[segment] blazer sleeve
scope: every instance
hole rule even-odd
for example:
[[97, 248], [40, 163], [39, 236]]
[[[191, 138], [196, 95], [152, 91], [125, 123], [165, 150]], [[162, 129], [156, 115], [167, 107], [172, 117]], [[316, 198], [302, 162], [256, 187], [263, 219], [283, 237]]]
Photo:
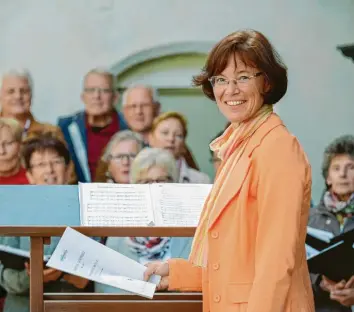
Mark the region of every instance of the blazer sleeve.
[[305, 239], [305, 234], [300, 232], [306, 231], [306, 226], [310, 204], [311, 180], [310, 166], [296, 138], [285, 135], [268, 143], [259, 153], [256, 162], [258, 181], [257, 199], [258, 203], [258, 220], [257, 235], [255, 245], [255, 276], [249, 299], [247, 312], [285, 312], [285, 306], [297, 255], [297, 253], [303, 251], [298, 246], [304, 246], [304, 242], [298, 239]]
[[188, 261], [184, 259], [171, 259], [168, 261], [169, 265], [169, 290], [174, 291], [202, 291], [202, 268], [194, 266]]

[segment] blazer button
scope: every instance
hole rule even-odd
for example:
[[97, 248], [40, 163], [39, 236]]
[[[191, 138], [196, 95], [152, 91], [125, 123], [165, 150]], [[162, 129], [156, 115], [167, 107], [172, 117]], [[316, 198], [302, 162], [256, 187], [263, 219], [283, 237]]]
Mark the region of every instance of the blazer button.
[[214, 295], [214, 301], [215, 303], [219, 303], [221, 299], [220, 295], [216, 295], [218, 294]]
[[213, 267], [214, 270], [218, 270], [220, 266], [219, 263], [214, 263], [212, 267]]
[[219, 233], [216, 231], [212, 231], [211, 236], [212, 238], [217, 239], [219, 237]]

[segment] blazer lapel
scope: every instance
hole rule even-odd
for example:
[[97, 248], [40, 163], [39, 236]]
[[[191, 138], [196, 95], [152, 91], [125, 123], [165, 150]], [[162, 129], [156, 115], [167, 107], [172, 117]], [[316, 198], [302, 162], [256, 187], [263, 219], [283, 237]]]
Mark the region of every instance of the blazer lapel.
[[250, 160], [247, 154], [247, 147], [236, 166], [229, 172], [227, 177], [223, 184], [222, 188], [219, 193], [215, 201], [214, 205], [216, 206], [213, 210], [210, 216], [209, 227], [210, 229], [218, 219], [228, 204], [239, 192], [241, 188], [249, 170], [250, 166]]
[[215, 206], [210, 216], [209, 225], [209, 229], [212, 228], [215, 223], [219, 218], [224, 210], [232, 200], [236, 196], [238, 195], [243, 185], [251, 166], [251, 158], [252, 153], [256, 147], [260, 145], [262, 140], [271, 130], [280, 125], [282, 125], [281, 119], [275, 114], [273, 114], [263, 123], [250, 139], [246, 146], [243, 154], [240, 158], [238, 163], [234, 167], [228, 174], [226, 179], [223, 184], [222, 188], [219, 193], [214, 203]]

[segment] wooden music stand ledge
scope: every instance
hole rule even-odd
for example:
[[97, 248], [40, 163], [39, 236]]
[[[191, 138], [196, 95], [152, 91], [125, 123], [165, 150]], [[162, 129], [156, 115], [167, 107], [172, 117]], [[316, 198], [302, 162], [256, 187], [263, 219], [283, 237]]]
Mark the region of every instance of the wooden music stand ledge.
[[30, 237], [31, 245], [30, 273], [33, 278], [30, 279], [30, 312], [37, 312], [85, 312], [102, 311], [108, 312], [125, 311], [154, 312], [202, 312], [202, 295], [198, 293], [172, 293], [166, 292], [156, 293], [152, 300], [129, 294], [81, 293], [57, 293], [43, 294], [43, 244], [50, 244], [50, 237], [62, 236], [66, 226], [70, 226], [85, 235], [99, 237], [159, 236], [166, 237], [193, 237], [196, 228], [132, 227], [80, 227], [79, 206], [77, 196], [77, 186], [0, 186], [0, 194], [1, 210], [2, 214], [0, 222], [0, 236], [11, 236]]

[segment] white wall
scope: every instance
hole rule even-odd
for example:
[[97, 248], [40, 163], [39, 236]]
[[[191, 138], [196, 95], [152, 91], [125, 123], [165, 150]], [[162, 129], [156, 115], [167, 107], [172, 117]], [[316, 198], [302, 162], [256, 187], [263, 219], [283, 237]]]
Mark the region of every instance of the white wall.
[[323, 185], [320, 175], [320, 167], [322, 150], [329, 140], [341, 134], [352, 132], [352, 117], [354, 113], [354, 65], [349, 59], [345, 59], [335, 48], [337, 44], [354, 42], [354, 1], [348, 0], [267, 0], [192, 0], [180, 0], [176, 1], [154, 0], [117, 1], [111, 0], [2, 0], [0, 4], [0, 70], [13, 66], [25, 66], [31, 70], [35, 79], [34, 113], [39, 119], [54, 122], [58, 115], [71, 113], [81, 108], [79, 96], [83, 74], [90, 68], [99, 65], [111, 66], [131, 54], [144, 49], [171, 42], [190, 41], [214, 41], [239, 28], [254, 28], [263, 32], [271, 39], [288, 65], [290, 82], [288, 94], [279, 106], [278, 111], [292, 131], [297, 135], [307, 151], [313, 167], [314, 185], [314, 196], [317, 201]]

